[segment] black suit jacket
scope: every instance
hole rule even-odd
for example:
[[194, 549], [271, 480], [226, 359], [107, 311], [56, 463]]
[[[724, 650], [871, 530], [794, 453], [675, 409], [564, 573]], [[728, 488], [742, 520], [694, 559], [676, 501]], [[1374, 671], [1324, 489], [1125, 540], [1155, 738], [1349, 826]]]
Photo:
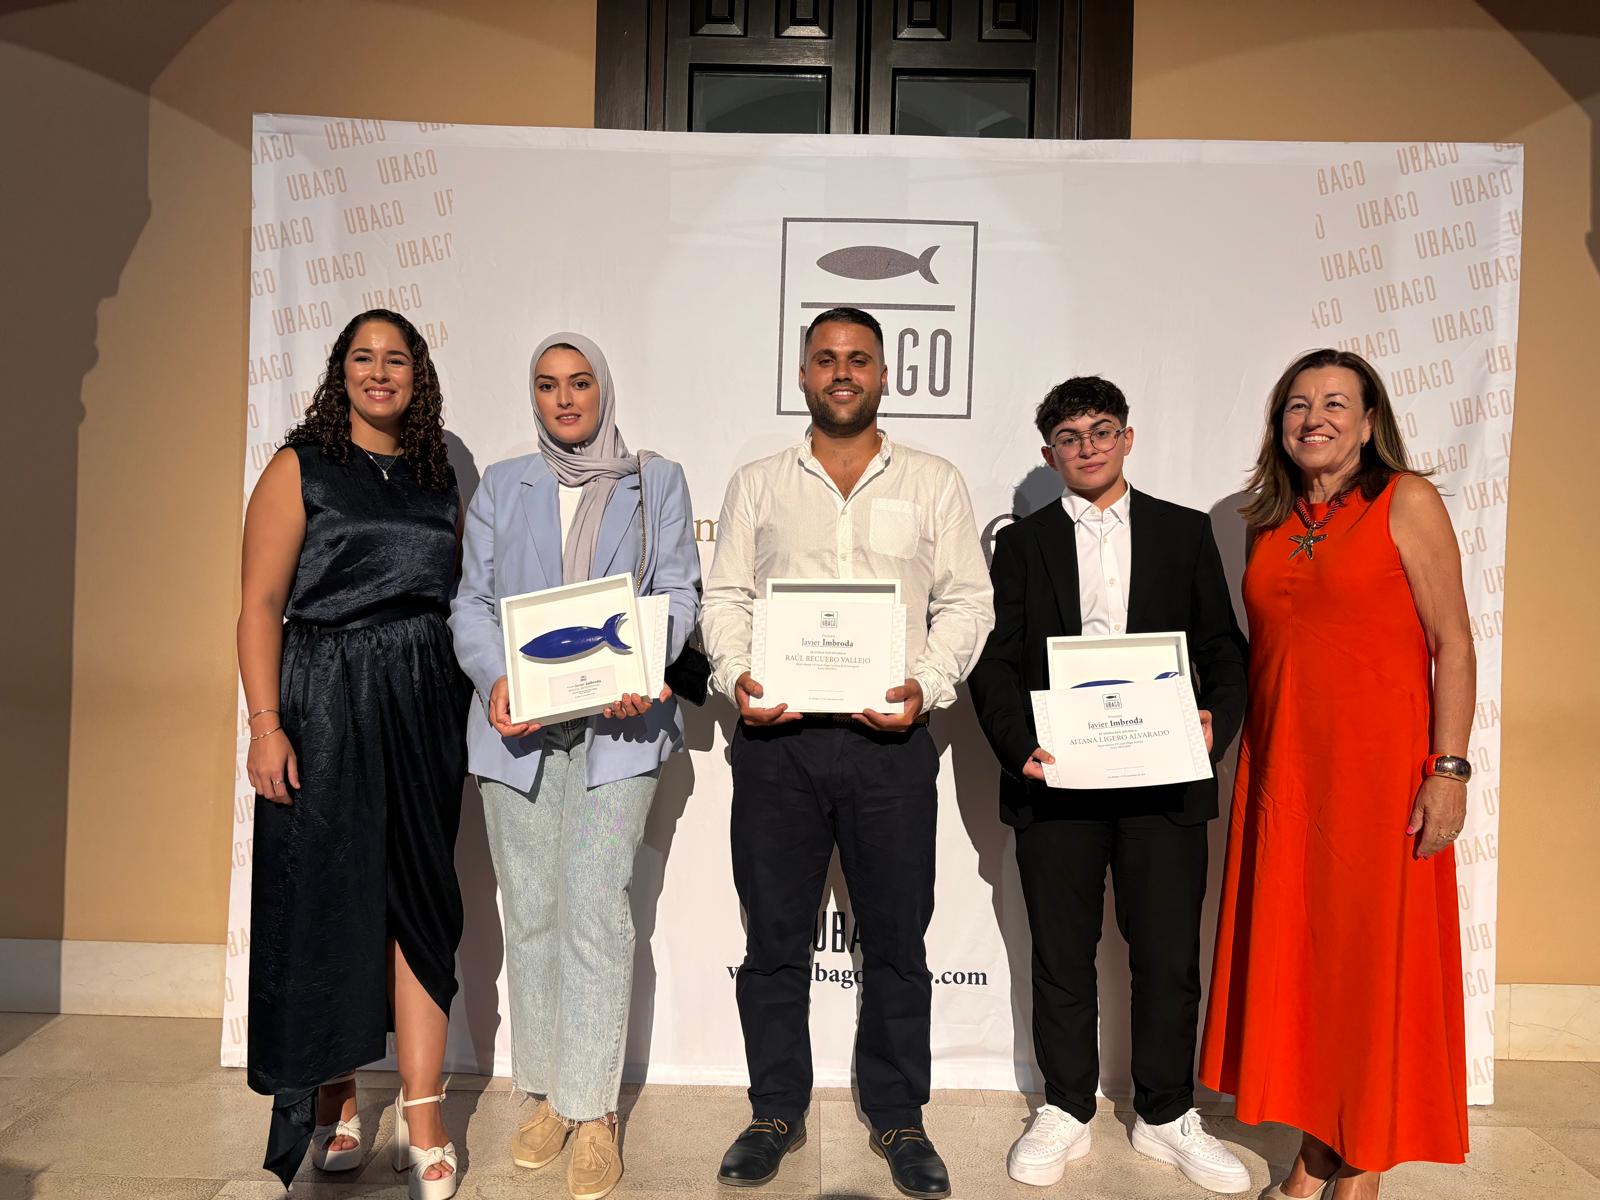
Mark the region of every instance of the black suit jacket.
[[[1040, 817], [1110, 817], [1163, 812], [1178, 824], [1199, 824], [1218, 815], [1216, 778], [1160, 787], [1094, 790], [1059, 790], [1021, 776], [1023, 765], [1038, 744], [1028, 692], [1048, 688], [1046, 638], [1082, 633], [1075, 528], [1062, 503], [1056, 501], [1001, 530], [996, 538], [991, 569], [997, 623], [968, 682], [980, 724], [1002, 767], [999, 795], [1002, 821], [1020, 829]], [[1186, 631], [1199, 706], [1213, 713], [1213, 761], [1219, 759], [1242, 725], [1246, 699], [1246, 641], [1239, 628], [1208, 515], [1133, 490], [1130, 498], [1131, 568], [1126, 632]]]

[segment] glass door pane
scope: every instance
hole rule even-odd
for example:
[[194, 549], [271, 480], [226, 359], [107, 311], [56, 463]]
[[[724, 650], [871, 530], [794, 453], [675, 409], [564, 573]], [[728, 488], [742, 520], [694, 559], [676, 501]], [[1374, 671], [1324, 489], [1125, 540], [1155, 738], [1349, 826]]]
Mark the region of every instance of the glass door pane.
[[829, 72], [756, 72], [706, 67], [692, 68], [688, 130], [706, 132], [786, 133], [819, 134], [828, 132]]
[[1031, 136], [1032, 74], [1002, 75], [939, 75], [895, 73], [892, 133], [913, 135], [1024, 138]]

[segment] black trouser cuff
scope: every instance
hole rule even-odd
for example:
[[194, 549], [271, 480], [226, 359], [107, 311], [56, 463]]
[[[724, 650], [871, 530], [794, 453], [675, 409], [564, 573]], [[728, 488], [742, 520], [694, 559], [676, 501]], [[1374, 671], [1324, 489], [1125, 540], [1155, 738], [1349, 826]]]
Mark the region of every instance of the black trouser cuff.
[[1088, 1124], [1094, 1117], [1096, 1110], [1096, 1103], [1092, 1097], [1087, 1101], [1058, 1092], [1047, 1086], [1045, 1096], [1046, 1102], [1064, 1111], [1081, 1123]]
[[1180, 1118], [1194, 1106], [1194, 1099], [1192, 1091], [1181, 1093], [1175, 1098], [1163, 1100], [1158, 1106], [1147, 1102], [1141, 1103], [1140, 1098], [1135, 1096], [1135, 1112], [1149, 1125], [1165, 1124]]
[[923, 1123], [922, 1111], [920, 1107], [908, 1107], [904, 1108], [863, 1110], [874, 1132], [881, 1133], [895, 1129], [921, 1127]]

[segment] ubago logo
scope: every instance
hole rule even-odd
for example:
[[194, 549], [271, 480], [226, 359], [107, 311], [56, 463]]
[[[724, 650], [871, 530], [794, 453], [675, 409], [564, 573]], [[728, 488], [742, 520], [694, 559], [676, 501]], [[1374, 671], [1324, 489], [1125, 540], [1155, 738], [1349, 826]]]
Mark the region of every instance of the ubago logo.
[[796, 379], [804, 350], [804, 330], [821, 310], [850, 305], [870, 312], [882, 323], [889, 377], [879, 411], [886, 416], [965, 419], [971, 416], [978, 224], [972, 221], [925, 221], [894, 219], [784, 218], [777, 390], [779, 414], [805, 415], [807, 410]]

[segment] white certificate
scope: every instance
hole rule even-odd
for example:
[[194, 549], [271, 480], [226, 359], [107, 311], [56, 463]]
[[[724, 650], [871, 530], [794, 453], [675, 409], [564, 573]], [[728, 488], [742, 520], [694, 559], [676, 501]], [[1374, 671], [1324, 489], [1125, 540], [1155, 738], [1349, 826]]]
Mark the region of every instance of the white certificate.
[[1210, 777], [1213, 773], [1189, 679], [1174, 675], [1160, 680], [1031, 692], [1038, 744], [1057, 760], [1043, 768], [1047, 785], [1056, 788], [1093, 789], [1136, 787], [1181, 783]]
[[665, 593], [638, 597], [636, 601], [643, 638], [647, 677], [645, 689], [641, 694], [646, 698], [654, 701], [663, 689], [669, 626], [669, 597]]
[[868, 710], [897, 715], [904, 705], [885, 700], [887, 690], [905, 684], [905, 608], [898, 601], [898, 581], [890, 580], [769, 581], [768, 599], [755, 602], [752, 635], [752, 673], [765, 691], [759, 702], [764, 708], [785, 704], [792, 713], [853, 713]]
[[499, 603], [508, 681], [510, 717], [513, 722], [537, 721], [543, 724], [599, 713], [626, 693], [659, 694], [650, 692], [651, 673], [647, 657], [651, 631], [643, 629], [631, 575], [616, 575], [504, 598]]
[[1043, 769], [1050, 787], [1098, 789], [1172, 784], [1211, 777], [1212, 771], [1193, 691], [1184, 631], [1108, 636], [1057, 637], [1047, 640], [1048, 691], [1031, 692], [1039, 745], [1057, 760]]

